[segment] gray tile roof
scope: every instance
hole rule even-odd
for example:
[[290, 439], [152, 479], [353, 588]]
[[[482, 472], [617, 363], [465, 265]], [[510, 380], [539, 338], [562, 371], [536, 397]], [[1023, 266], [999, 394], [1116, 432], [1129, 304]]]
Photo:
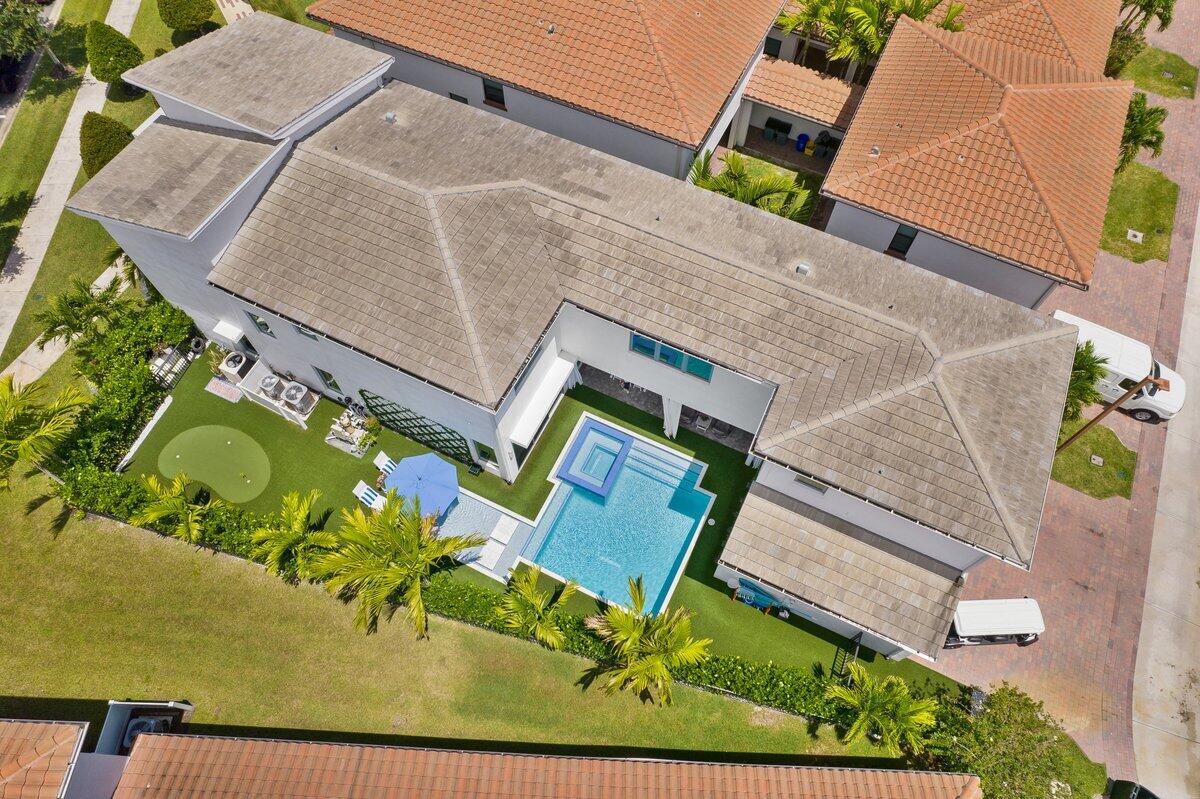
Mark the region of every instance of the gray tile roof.
[[231, 195], [235, 189], [267, 160], [276, 147], [276, 143], [250, 136], [233, 135], [229, 132], [160, 119], [146, 129], [69, 200], [67, 207], [187, 237], [194, 233]]
[[741, 572], [933, 659], [945, 642], [962, 587], [954, 569], [758, 483], [750, 491], [719, 560]]
[[[406, 85], [392, 83], [301, 143], [210, 275], [212, 283], [486, 406], [496, 406], [562, 301], [576, 304], [779, 386], [756, 445], [763, 455], [837, 485], [989, 552], [1027, 566], [1032, 556], [1075, 339], [1071, 327], [939, 276], [639, 167]], [[798, 261], [811, 265], [807, 276], [796, 275]]]
[[264, 136], [274, 137], [303, 115], [391, 61], [390, 56], [266, 13], [255, 13], [125, 72], [124, 81], [148, 90], [165, 94], [234, 122]]

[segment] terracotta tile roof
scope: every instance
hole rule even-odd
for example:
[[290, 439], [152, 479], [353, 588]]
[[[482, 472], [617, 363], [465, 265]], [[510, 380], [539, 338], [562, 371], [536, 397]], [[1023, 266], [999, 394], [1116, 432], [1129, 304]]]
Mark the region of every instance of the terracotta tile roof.
[[849, 125], [862, 96], [863, 88], [788, 61], [776, 59], [763, 55], [757, 63], [744, 93], [745, 98], [828, 125], [845, 130]]
[[897, 26], [822, 189], [824, 194], [868, 208], [1076, 285], [1086, 285], [1091, 279], [1132, 85], [1080, 70], [1061, 60], [1032, 55], [970, 33], [950, 33], [904, 19]]
[[758, 51], [781, 6], [781, 0], [549, 0], [504, 0], [466, 3], [447, 0], [319, 0], [307, 9], [313, 18], [639, 128], [693, 148], [700, 146]]
[[522, 799], [553, 796], [559, 799], [732, 799], [749, 796], [806, 799], [983, 799], [977, 776], [932, 772], [746, 765], [637, 759], [528, 755], [376, 746], [152, 734], [139, 735], [113, 799], [213, 799], [231, 797], [285, 797], [301, 799], [396, 797], [400, 799]]
[[[1073, 328], [937, 275], [637, 166], [395, 81], [299, 144], [208, 276], [212, 284], [491, 409], [500, 402], [564, 301], [778, 386], [759, 435], [757, 451], [1001, 557], [1026, 565], [1032, 557], [1075, 339]], [[1025, 381], [996, 384], [991, 375], [1029, 374]], [[799, 260], [812, 267], [806, 277], [796, 277]], [[420, 327], [419, 340], [395, 332]], [[1017, 416], [1001, 412], [1015, 403], [1023, 409]]]
[[81, 722], [55, 722], [0, 720], [0, 799], [56, 799], [62, 795], [69, 772], [88, 726]]
[[[1094, 72], [1103, 71], [1121, 0], [970, 0], [959, 19], [966, 31], [1031, 53], [1065, 59], [1077, 67]], [[929, 19], [936, 19], [939, 12], [935, 12]]]

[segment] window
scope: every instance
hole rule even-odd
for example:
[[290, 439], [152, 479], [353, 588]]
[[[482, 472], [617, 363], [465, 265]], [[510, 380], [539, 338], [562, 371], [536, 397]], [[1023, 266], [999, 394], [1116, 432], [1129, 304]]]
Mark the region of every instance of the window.
[[782, 41], [774, 38], [769, 37], [765, 40], [764, 49], [764, 54], [770, 57], [777, 58], [780, 56]]
[[301, 325], [295, 324], [293, 326], [296, 332], [302, 336], [314, 340], [319, 340], [319, 335], [314, 331]]
[[484, 97], [485, 104], [501, 109], [506, 109], [504, 90], [503, 85], [493, 80], [485, 78], [481, 81], [483, 82]]
[[915, 228], [900, 224], [885, 253], [904, 259], [907, 255], [916, 237], [918, 232]]
[[632, 350], [648, 357], [655, 357], [657, 342], [653, 340], [637, 334], [631, 334], [631, 348]]
[[313, 367], [318, 376], [326, 388], [336, 394], [341, 395], [342, 391], [334, 376], [330, 373], [318, 367]]
[[473, 444], [478, 457], [486, 462], [494, 464], [498, 463], [495, 451], [492, 447], [474, 440]]
[[469, 100], [464, 96], [451, 92], [449, 94], [449, 98], [457, 102], [464, 104], [469, 104]]
[[714, 365], [707, 361], [687, 354], [673, 347], [636, 333], [630, 333], [630, 350], [641, 355], [652, 359], [710, 383], [714, 370]]
[[262, 333], [269, 336], [274, 337], [274, 335], [268, 322], [263, 318], [252, 313], [247, 312], [247, 316], [257, 329]]

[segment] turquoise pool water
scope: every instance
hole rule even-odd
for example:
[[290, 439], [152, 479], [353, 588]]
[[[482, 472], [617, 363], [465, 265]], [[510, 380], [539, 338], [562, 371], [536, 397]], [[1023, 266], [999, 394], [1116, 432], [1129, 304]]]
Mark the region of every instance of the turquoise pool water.
[[[642, 575], [646, 589], [648, 610], [655, 613], [664, 607], [693, 541], [710, 506], [712, 495], [697, 487], [704, 465], [658, 446], [634, 439], [605, 496], [580, 484], [563, 482], [557, 487], [538, 526], [521, 555], [560, 577], [571, 579], [595, 595], [620, 604], [629, 603], [627, 578]], [[570, 446], [565, 471], [578, 464], [581, 471], [601, 482], [616, 460], [609, 438], [593, 435], [595, 446]], [[595, 434], [595, 423], [576, 436]]]

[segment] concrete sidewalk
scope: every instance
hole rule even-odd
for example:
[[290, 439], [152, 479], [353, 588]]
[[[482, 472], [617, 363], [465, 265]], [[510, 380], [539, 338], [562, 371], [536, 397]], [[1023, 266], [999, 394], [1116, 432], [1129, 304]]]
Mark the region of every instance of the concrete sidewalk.
[[[38, 272], [80, 169], [79, 132], [83, 117], [88, 111], [100, 112], [104, 105], [107, 85], [94, 80], [89, 69], [85, 74], [61, 134], [14, 245], [0, 275], [0, 350], [5, 346]], [[106, 23], [127, 35], [130, 31], [141, 0], [113, 0], [106, 18]]]
[[[1200, 711], [1200, 548], [1197, 536], [1200, 521], [1200, 403], [1193, 394], [1181, 414], [1168, 425], [1135, 676], [1133, 703], [1133, 736], [1139, 781], [1161, 797], [1200, 799], [1200, 744], [1197, 716]], [[1182, 333], [1176, 367], [1193, 393], [1200, 389], [1200, 246], [1192, 251]]]

